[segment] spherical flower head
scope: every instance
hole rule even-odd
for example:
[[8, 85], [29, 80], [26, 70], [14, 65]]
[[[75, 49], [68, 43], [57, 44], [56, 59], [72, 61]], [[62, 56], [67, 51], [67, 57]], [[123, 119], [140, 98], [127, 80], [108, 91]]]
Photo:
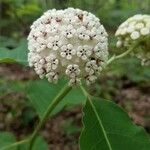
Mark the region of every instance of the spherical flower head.
[[81, 79], [85, 80], [87, 84], [93, 83], [97, 78], [98, 74], [101, 69], [105, 64], [108, 58], [108, 43], [107, 34], [103, 26], [98, 18], [94, 15], [86, 11], [83, 11], [79, 9], [69, 8], [64, 10], [57, 10], [55, 9], [49, 10], [43, 14], [40, 18], [35, 21], [31, 27], [31, 30], [28, 37], [28, 46], [29, 52], [28, 57], [29, 65], [34, 68], [35, 72], [42, 78], [46, 77], [49, 82], [57, 83], [59, 77], [63, 75], [69, 77], [69, 84], [72, 85], [80, 83]]
[[127, 19], [127, 20], [120, 25], [115, 34], [118, 40], [116, 46], [119, 47], [123, 47], [127, 48], [131, 46], [135, 43], [139, 43], [139, 45], [137, 49], [136, 47], [136, 51], [133, 52], [133, 54], [142, 60], [142, 64], [146, 65], [150, 65], [150, 15], [143, 15], [140, 14], [136, 15]]

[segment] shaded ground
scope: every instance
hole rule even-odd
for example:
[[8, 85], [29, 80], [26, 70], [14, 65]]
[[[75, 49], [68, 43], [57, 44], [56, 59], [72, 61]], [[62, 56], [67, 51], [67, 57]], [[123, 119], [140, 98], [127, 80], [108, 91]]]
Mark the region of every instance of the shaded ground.
[[[0, 65], [0, 81], [2, 86], [0, 88], [0, 131], [10, 131], [14, 133], [18, 139], [30, 134], [33, 129], [33, 125], [35, 125], [38, 119], [34, 111], [31, 107], [27, 98], [22, 91], [14, 92], [11, 88], [10, 90], [8, 85], [9, 81], [17, 80], [21, 81], [30, 79], [37, 78], [32, 71], [28, 69], [20, 67], [19, 65]], [[101, 78], [96, 86], [90, 89], [91, 93], [97, 96], [101, 96], [105, 98], [113, 99], [121, 106], [126, 109], [128, 113], [136, 124], [141, 125], [150, 133], [150, 104], [149, 87], [144, 85], [139, 85], [131, 81], [126, 77], [116, 77], [109, 75]], [[46, 124], [41, 133], [47, 141], [51, 150], [78, 150], [77, 141], [79, 134], [81, 130], [81, 107], [76, 108], [64, 110], [60, 113], [55, 116], [50, 120], [48, 120]], [[112, 80], [112, 86], [107, 82]], [[99, 89], [99, 84], [101, 86]]]

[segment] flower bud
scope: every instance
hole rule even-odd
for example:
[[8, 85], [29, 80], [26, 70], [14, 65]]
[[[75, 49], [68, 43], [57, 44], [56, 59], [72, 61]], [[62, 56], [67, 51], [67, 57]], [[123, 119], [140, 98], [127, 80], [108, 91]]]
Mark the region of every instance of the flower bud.
[[143, 15], [139, 14], [129, 18], [123, 23], [120, 25], [115, 34], [118, 39], [117, 43], [116, 44], [117, 47], [123, 47], [127, 48], [131, 46], [136, 42], [139, 42], [139, 45], [137, 49], [136, 47], [136, 51], [133, 52], [133, 54], [142, 60], [142, 64], [146, 65], [150, 65], [150, 16], [148, 15]]

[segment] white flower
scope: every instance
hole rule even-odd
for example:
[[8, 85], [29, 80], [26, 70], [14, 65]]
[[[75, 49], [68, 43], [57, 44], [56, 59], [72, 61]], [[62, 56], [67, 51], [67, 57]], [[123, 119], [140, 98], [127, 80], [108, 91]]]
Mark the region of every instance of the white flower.
[[[119, 26], [118, 30], [117, 30], [115, 35], [117, 36], [118, 40], [116, 44], [117, 47], [124, 47], [126, 48], [130, 46], [136, 42], [140, 43], [138, 48], [135, 49], [137, 50], [133, 52], [133, 54], [142, 60], [142, 64], [150, 64], [146, 62], [150, 62], [149, 60], [150, 50], [149, 52], [150, 46], [150, 41], [149, 43], [150, 35], [150, 16], [148, 15], [143, 15], [139, 14], [129, 18], [123, 23]], [[142, 41], [142, 45], [141, 43], [140, 41]]]
[[108, 36], [107, 33], [106, 33], [104, 28], [103, 25], [100, 25], [98, 29], [96, 28], [98, 27], [93, 27], [92, 31], [90, 33], [91, 37], [92, 37], [97, 40], [102, 42], [105, 41], [106, 41], [106, 37]]
[[87, 85], [91, 85], [89, 84], [94, 83], [97, 78], [97, 76], [93, 75], [89, 75], [85, 78], [86, 80]]
[[142, 35], [149, 35], [150, 33], [150, 29], [146, 27], [145, 27], [141, 29], [140, 32]]
[[[31, 27], [31, 30], [28, 37], [28, 48], [29, 50], [28, 59], [30, 67], [33, 67], [36, 73], [42, 78], [46, 77], [49, 82], [57, 83], [59, 76], [67, 76], [69, 79], [69, 85], [72, 86], [75, 84], [79, 84], [82, 79], [87, 82], [87, 84], [93, 83], [96, 79], [98, 75], [98, 70], [101, 69], [106, 62], [108, 58], [108, 45], [107, 34], [103, 26], [99, 21], [100, 21], [96, 16], [86, 11], [83, 11], [79, 9], [69, 8], [63, 10], [57, 10], [55, 9], [49, 10], [43, 14], [40, 18], [35, 21]], [[146, 34], [146, 31], [141, 31], [139, 31]]]
[[64, 45], [61, 47], [61, 51], [60, 54], [62, 57], [66, 57], [67, 60], [68, 58], [68, 60], [72, 58], [72, 56], [76, 54], [76, 50], [74, 48], [73, 50], [73, 45], [71, 44], [67, 44], [69, 45]]
[[39, 42], [34, 41], [32, 41], [36, 43], [34, 44], [30, 43], [32, 44], [28, 45], [28, 49], [32, 51], [32, 52], [36, 52], [34, 51], [39, 52], [40, 52], [44, 50], [46, 47], [46, 45], [38, 43]]
[[54, 34], [58, 32], [59, 28], [58, 27], [59, 25], [55, 23], [50, 23], [52, 24], [47, 24], [45, 27], [45, 32], [47, 32], [47, 34]]
[[[108, 58], [107, 59], [108, 55], [105, 51], [105, 50], [107, 47], [108, 46], [107, 43], [98, 43], [94, 48], [94, 53], [96, 58], [100, 58], [102, 61], [106, 61]], [[104, 57], [101, 57], [102, 56]]]
[[66, 27], [65, 28], [62, 32], [63, 35], [68, 38], [72, 38], [74, 35], [76, 31], [73, 26], [74, 25], [69, 25]]
[[122, 41], [120, 40], [118, 40], [116, 44], [117, 47], [121, 47], [122, 45]]
[[34, 69], [36, 73], [41, 77], [39, 78], [43, 78], [45, 74], [44, 66], [45, 62], [46, 61], [42, 58], [40, 59], [38, 59], [38, 64], [36, 61], [34, 64]]
[[80, 74], [80, 70], [78, 65], [74, 64], [70, 64], [72, 65], [68, 65], [66, 71], [66, 75], [67, 75], [72, 78], [73, 78], [79, 75]]
[[60, 37], [57, 35], [53, 37], [50, 37], [48, 38], [48, 42], [47, 47], [54, 50], [57, 50], [61, 47], [62, 43]]
[[78, 78], [71, 78], [69, 82], [70, 87], [71, 86], [76, 85], [80, 83], [80, 79]]
[[144, 27], [144, 24], [142, 23], [138, 23], [135, 25], [135, 29], [139, 30], [140, 29]]
[[83, 45], [85, 46], [79, 46], [77, 49], [77, 56], [80, 57], [81, 57], [81, 59], [85, 60], [89, 58], [89, 57], [92, 53], [91, 47], [87, 45]]
[[129, 25], [126, 30], [127, 30], [127, 33], [131, 33], [135, 30], [135, 26], [133, 25]]
[[90, 75], [91, 75], [98, 71], [98, 67], [96, 61], [94, 60], [90, 60], [92, 61], [87, 62], [85, 68], [86, 72]]
[[135, 40], [139, 38], [140, 37], [140, 33], [137, 31], [133, 31], [135, 32], [132, 32], [130, 36], [131, 38], [131, 39]]
[[45, 24], [47, 24], [51, 23], [51, 19], [49, 14], [48, 13], [44, 14], [41, 18], [41, 22]]
[[[130, 40], [127, 42], [132, 43], [131, 40], [136, 40], [140, 38], [144, 38], [142, 37], [150, 34], [150, 23], [147, 27], [147, 25], [150, 19], [150, 16], [148, 15], [142, 15], [138, 14], [140, 15], [136, 15], [132, 17], [131, 17], [125, 21], [125, 22], [121, 24], [117, 30], [115, 35], [119, 38], [117, 39], [123, 42], [122, 43], [124, 43], [123, 39], [126, 39], [124, 38], [129, 37]], [[123, 44], [120, 46], [125, 45]]]
[[89, 40], [90, 38], [88, 34], [87, 33], [89, 32], [87, 32], [85, 27], [83, 26], [82, 26], [78, 29], [77, 30], [77, 34], [79, 38], [79, 39], [84, 40]]
[[53, 55], [48, 56], [46, 58], [46, 63], [47, 61], [46, 66], [46, 71], [48, 72], [52, 70], [56, 70], [58, 66], [59, 62], [59, 60]]
[[52, 72], [47, 73], [46, 76], [47, 77], [49, 82], [52, 82], [57, 83], [58, 79], [58, 73], [56, 72], [50, 71]]
[[[78, 22], [77, 19], [78, 21], [78, 17], [71, 13], [72, 14], [68, 14], [67, 17], [64, 18], [64, 20], [67, 24], [74, 25], [76, 24], [77, 26]], [[66, 11], [66, 13], [67, 13], [67, 12]]]

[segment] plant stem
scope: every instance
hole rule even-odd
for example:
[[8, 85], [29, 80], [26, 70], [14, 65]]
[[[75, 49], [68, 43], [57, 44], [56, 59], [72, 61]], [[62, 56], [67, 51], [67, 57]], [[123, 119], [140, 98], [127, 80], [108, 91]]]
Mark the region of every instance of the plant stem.
[[5, 150], [14, 148], [15, 147], [23, 144], [29, 142], [30, 139], [26, 139], [18, 142], [16, 142], [10, 145], [6, 146], [2, 148], [1, 149], [1, 150]]
[[64, 87], [53, 100], [52, 103], [51, 102], [44, 114], [42, 119], [40, 121], [33, 133], [30, 140], [29, 146], [29, 150], [32, 150], [33, 145], [36, 137], [39, 131], [42, 127], [48, 118], [50, 113], [51, 113], [60, 101], [69, 93], [72, 88], [73, 87], [71, 87], [67, 85], [67, 86]]
[[106, 65], [108, 65], [115, 60], [119, 59], [126, 56], [127, 55], [137, 47], [139, 43], [135, 43], [130, 49], [121, 54], [116, 56], [117, 55], [114, 55], [108, 60]]

